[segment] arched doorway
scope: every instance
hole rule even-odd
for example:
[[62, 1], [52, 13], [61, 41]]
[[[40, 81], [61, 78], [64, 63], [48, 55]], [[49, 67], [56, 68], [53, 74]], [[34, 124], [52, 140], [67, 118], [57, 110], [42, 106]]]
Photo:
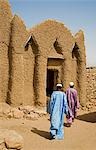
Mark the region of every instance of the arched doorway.
[[56, 86], [58, 75], [58, 70], [47, 69], [47, 81], [46, 86], [47, 84], [46, 91], [46, 95], [49, 96], [52, 94], [53, 90], [57, 89], [56, 88]]

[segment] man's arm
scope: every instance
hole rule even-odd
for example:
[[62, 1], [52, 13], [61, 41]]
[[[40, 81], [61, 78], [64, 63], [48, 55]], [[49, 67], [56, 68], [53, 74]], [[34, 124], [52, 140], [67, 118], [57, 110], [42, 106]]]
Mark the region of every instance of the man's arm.
[[75, 92], [75, 98], [76, 108], [79, 109], [80, 105], [78, 97], [78, 94], [76, 90]]
[[49, 108], [50, 106], [49, 110], [50, 115], [51, 114], [53, 109], [54, 103], [54, 91], [51, 96], [50, 103], [50, 104]]

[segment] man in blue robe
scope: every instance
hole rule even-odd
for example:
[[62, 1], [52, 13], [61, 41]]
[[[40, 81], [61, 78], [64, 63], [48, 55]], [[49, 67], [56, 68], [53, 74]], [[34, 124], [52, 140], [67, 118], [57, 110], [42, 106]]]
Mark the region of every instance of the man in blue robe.
[[51, 139], [63, 139], [64, 137], [64, 132], [63, 128], [64, 120], [64, 112], [67, 116], [68, 112], [68, 108], [66, 96], [64, 92], [62, 92], [62, 84], [57, 84], [56, 87], [57, 85], [57, 90], [52, 92], [50, 103], [50, 122], [51, 126], [50, 127], [50, 131]]

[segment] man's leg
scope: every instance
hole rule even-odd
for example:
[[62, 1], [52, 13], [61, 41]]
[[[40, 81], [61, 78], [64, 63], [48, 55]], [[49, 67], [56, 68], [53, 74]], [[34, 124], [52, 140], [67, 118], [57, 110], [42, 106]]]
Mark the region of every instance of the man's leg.
[[64, 115], [62, 115], [60, 124], [56, 134], [56, 139], [60, 140], [64, 139], [64, 125], [63, 127], [64, 123]]
[[68, 117], [67, 120], [67, 127], [71, 127], [72, 123], [72, 117]]
[[55, 139], [57, 131], [57, 129], [53, 129], [55, 128], [51, 126], [50, 129], [50, 133], [51, 139]]
[[57, 129], [56, 139], [61, 140], [65, 139], [64, 138], [64, 131], [63, 126], [64, 125], [60, 126], [58, 130]]

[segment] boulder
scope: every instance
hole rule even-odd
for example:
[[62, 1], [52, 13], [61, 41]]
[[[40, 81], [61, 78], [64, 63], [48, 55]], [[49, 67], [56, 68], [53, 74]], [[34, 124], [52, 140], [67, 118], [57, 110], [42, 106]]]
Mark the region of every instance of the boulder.
[[1, 148], [3, 145], [3, 149], [6, 144], [6, 147], [4, 148], [13, 149], [19, 149], [19, 150], [23, 148], [23, 142], [24, 144], [23, 137], [16, 132], [17, 131], [5, 129], [0, 129], [0, 140], [1, 138], [0, 143]]

